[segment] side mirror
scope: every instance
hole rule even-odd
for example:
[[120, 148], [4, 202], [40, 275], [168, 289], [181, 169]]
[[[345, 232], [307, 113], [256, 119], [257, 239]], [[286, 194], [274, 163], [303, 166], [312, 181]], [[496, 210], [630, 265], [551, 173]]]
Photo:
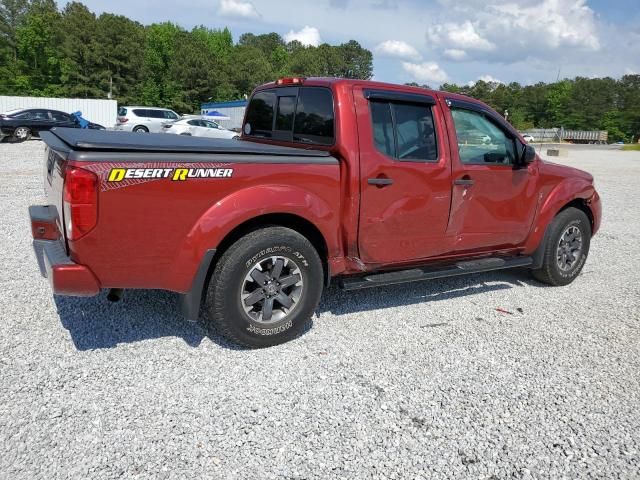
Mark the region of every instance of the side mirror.
[[528, 144], [524, 145], [524, 149], [522, 159], [522, 164], [527, 165], [531, 163], [535, 160], [536, 156], [536, 152], [534, 147]]

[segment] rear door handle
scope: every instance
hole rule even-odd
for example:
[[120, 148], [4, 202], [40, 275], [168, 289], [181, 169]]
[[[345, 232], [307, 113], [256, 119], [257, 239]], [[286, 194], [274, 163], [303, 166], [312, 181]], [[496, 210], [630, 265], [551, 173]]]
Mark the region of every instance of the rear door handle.
[[459, 178], [461, 179], [456, 179], [454, 182], [455, 185], [470, 186], [474, 184], [474, 182], [472, 179], [468, 178]]
[[389, 185], [393, 184], [393, 180], [389, 178], [370, 178], [369, 177], [368, 182], [369, 185], [373, 185], [380, 186], [380, 187]]

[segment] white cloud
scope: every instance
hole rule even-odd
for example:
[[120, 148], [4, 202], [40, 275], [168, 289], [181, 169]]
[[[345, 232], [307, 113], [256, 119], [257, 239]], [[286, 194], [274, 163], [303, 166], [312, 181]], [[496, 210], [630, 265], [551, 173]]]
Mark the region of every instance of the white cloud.
[[602, 48], [594, 11], [588, 7], [585, 0], [544, 0], [536, 2], [532, 0], [469, 0], [463, 3], [450, 0], [439, 0], [445, 8], [441, 16], [427, 29], [427, 38], [434, 47], [440, 48], [443, 56], [455, 60], [465, 59], [507, 63], [534, 58], [538, 59], [569, 58], [580, 52], [594, 52]]
[[322, 42], [318, 28], [308, 26], [304, 26], [300, 31], [296, 32], [292, 30], [285, 34], [284, 38], [286, 42], [290, 42], [294, 40], [298, 41], [304, 45], [311, 46], [319, 46]]
[[393, 40], [388, 40], [379, 44], [375, 49], [376, 52], [382, 55], [410, 59], [419, 60], [421, 56], [417, 49], [411, 45], [403, 41]]
[[474, 25], [471, 21], [467, 20], [461, 24], [451, 23], [440, 24], [431, 26], [427, 31], [427, 39], [434, 43], [444, 45], [458, 49], [481, 50], [488, 51], [493, 50], [497, 47], [491, 42], [479, 34]]
[[423, 82], [442, 83], [446, 81], [448, 77], [446, 73], [442, 70], [438, 64], [434, 62], [426, 62], [420, 63], [402, 62], [403, 69], [412, 76], [415, 80]]
[[258, 12], [252, 3], [240, 0], [220, 0], [220, 4], [218, 14], [222, 16], [250, 18], [255, 18], [259, 16]]
[[477, 79], [489, 83], [498, 83], [503, 84], [504, 82], [488, 74], [484, 74], [486, 75], [482, 75]]
[[464, 50], [458, 49], [445, 49], [443, 52], [443, 56], [452, 60], [458, 61], [463, 60], [467, 58], [467, 54]]
[[482, 75], [475, 81], [470, 81], [466, 84], [471, 87], [475, 85], [478, 81], [483, 81], [487, 83], [503, 84], [505, 83], [489, 74], [484, 74], [486, 75]]

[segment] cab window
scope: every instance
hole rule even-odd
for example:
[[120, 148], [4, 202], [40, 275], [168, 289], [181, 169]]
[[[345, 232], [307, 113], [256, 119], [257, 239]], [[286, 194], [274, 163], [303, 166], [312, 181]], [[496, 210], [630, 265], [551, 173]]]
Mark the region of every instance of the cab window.
[[244, 135], [271, 138], [299, 143], [322, 145], [333, 145], [335, 141], [334, 123], [333, 97], [330, 89], [321, 87], [289, 87], [285, 88], [262, 91], [255, 94], [248, 105], [244, 129]]
[[454, 122], [457, 138], [458, 148], [460, 161], [464, 164], [478, 164], [511, 165], [515, 164], [516, 155], [514, 139], [509, 137], [504, 131], [480, 112], [458, 108], [452, 108], [451, 112]]

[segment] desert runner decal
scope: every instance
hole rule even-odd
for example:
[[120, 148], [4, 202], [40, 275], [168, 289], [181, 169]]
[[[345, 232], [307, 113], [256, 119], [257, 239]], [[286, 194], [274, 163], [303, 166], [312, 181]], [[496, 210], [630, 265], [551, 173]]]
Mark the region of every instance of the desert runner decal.
[[190, 179], [194, 181], [218, 181], [236, 176], [235, 164], [227, 162], [141, 162], [134, 166], [125, 166], [120, 162], [99, 162], [89, 165], [82, 165], [84, 169], [94, 172], [99, 177], [100, 191], [104, 192], [133, 186], [149, 182], [166, 181], [181, 183]]
[[169, 179], [172, 181], [185, 181], [189, 179], [212, 178], [231, 178], [233, 174], [233, 169], [229, 168], [112, 168], [108, 175], [107, 182], [120, 182], [124, 180], [139, 179]]

